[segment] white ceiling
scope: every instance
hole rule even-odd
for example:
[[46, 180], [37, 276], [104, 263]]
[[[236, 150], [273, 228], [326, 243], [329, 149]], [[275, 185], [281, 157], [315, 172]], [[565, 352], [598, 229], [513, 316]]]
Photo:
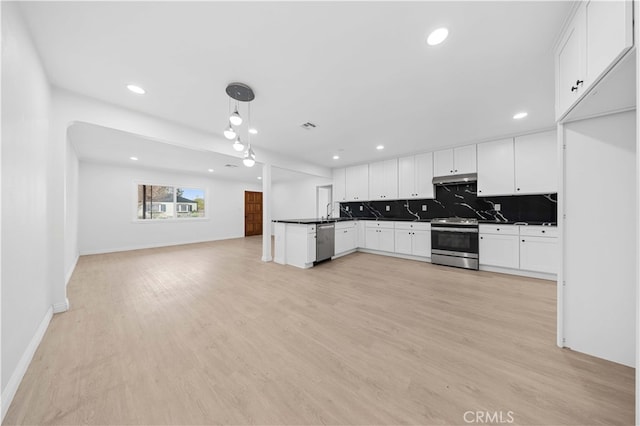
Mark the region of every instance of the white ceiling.
[[[227, 83], [238, 81], [251, 85], [257, 95], [252, 104], [252, 122], [260, 133], [252, 138], [258, 158], [262, 147], [330, 168], [553, 127], [554, 122], [553, 45], [572, 4], [558, 1], [474, 2], [233, 2], [25, 2], [20, 5], [53, 85], [222, 136], [228, 114]], [[443, 44], [432, 48], [424, 42], [431, 29], [446, 25], [451, 33]], [[133, 82], [148, 90], [145, 96], [131, 94], [124, 86]], [[319, 126], [311, 132], [298, 127], [308, 120]], [[512, 115], [524, 109], [530, 116], [515, 122]], [[384, 152], [375, 150], [377, 144], [386, 146]], [[331, 160], [337, 152], [342, 159]]]
[[[86, 161], [172, 171], [191, 174], [209, 178], [222, 179], [246, 182], [253, 184], [260, 184], [259, 178], [262, 174], [262, 168], [259, 164], [252, 168], [245, 167], [240, 158], [229, 156], [208, 151], [200, 151], [153, 140], [126, 132], [85, 123], [75, 123], [68, 128], [68, 136], [80, 161]], [[280, 168], [272, 167], [272, 182], [276, 183], [307, 178], [312, 176]], [[138, 158], [137, 162], [129, 159], [132, 156]], [[238, 167], [225, 167], [232, 164]]]

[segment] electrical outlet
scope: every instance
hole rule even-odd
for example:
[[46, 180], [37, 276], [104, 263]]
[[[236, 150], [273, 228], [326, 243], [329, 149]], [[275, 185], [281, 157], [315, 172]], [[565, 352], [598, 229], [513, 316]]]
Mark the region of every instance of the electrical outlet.
[[424, 211], [422, 212], [427, 211], [427, 205], [422, 205], [422, 211]]
[[346, 206], [345, 209], [347, 211], [349, 211], [349, 206]]
[[496, 203], [495, 205], [494, 203], [494, 210], [498, 212], [501, 211], [501, 204]]
[[386, 205], [386, 211], [390, 211], [390, 206], [388, 205]]
[[363, 211], [363, 207], [361, 204], [359, 207], [360, 212], [361, 211]]

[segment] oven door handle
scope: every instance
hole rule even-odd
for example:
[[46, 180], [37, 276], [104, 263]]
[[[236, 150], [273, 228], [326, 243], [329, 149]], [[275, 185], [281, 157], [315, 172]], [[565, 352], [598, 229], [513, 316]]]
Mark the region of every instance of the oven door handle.
[[432, 225], [432, 232], [448, 232], [469, 233], [478, 233], [478, 229], [476, 228], [467, 229], [461, 228], [439, 228], [441, 227], [434, 228]]

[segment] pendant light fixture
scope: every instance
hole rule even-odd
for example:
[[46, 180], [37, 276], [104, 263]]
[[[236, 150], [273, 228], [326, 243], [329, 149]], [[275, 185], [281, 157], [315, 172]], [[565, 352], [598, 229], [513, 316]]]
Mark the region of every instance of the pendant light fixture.
[[[251, 105], [250, 103], [255, 97], [253, 90], [246, 84], [236, 82], [228, 85], [226, 89], [228, 96], [236, 101], [234, 112], [229, 117], [229, 125], [224, 132], [225, 137], [231, 140], [235, 138], [233, 145], [233, 149], [239, 152], [244, 151], [243, 164], [247, 167], [253, 167], [256, 163], [255, 159], [256, 157], [251, 145], [250, 137], [251, 133]], [[247, 103], [248, 118], [246, 129], [240, 127], [245, 121], [239, 113], [241, 102]], [[247, 141], [246, 149], [244, 144], [241, 140], [240, 134], [244, 131], [246, 131]]]
[[234, 142], [232, 146], [233, 146], [234, 150], [240, 152], [244, 150], [245, 148], [244, 144], [241, 141], [240, 136], [238, 136], [236, 140]]
[[247, 167], [253, 167], [255, 164], [255, 154], [250, 145], [251, 144], [249, 144], [247, 149], [244, 154], [243, 164]]
[[231, 124], [230, 122], [228, 126], [223, 132], [224, 135], [227, 139], [232, 140], [236, 137], [236, 133]]
[[241, 116], [240, 116], [238, 112], [238, 107], [236, 103], [236, 107], [235, 110], [231, 115], [229, 119], [230, 123], [234, 125], [235, 126], [239, 126], [242, 124], [243, 120]]

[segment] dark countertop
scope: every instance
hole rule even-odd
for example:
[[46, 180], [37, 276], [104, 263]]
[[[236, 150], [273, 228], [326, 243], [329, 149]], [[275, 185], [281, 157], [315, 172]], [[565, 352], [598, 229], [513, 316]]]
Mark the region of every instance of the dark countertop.
[[516, 225], [521, 225], [525, 226], [529, 225], [534, 226], [557, 226], [557, 222], [551, 222], [529, 221], [505, 221], [483, 220], [479, 220], [478, 223], [481, 224]]
[[392, 218], [372, 218], [368, 217], [354, 218], [348, 218], [343, 217], [339, 218], [334, 218], [326, 219], [318, 218], [296, 219], [290, 219], [272, 220], [272, 222], [280, 223], [303, 224], [309, 225], [314, 224], [333, 223], [337, 222], [358, 220], [389, 221], [397, 221], [420, 222], [430, 222], [432, 219], [414, 219]]

